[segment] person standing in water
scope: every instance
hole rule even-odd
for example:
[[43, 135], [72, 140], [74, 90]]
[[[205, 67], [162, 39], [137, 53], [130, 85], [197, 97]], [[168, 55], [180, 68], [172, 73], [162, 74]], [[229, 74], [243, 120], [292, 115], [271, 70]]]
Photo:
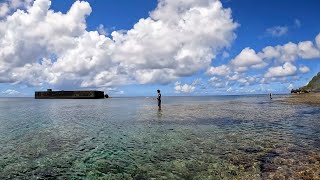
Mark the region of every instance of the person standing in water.
[[161, 108], [161, 94], [159, 89], [157, 90], [158, 96], [157, 94], [158, 105], [159, 111]]
[[270, 93], [270, 99], [272, 99], [272, 93]]

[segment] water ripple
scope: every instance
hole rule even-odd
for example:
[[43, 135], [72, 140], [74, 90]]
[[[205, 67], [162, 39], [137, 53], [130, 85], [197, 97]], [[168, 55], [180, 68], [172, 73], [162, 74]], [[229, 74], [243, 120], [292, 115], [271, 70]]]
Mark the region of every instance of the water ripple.
[[[275, 101], [270, 101], [266, 96], [243, 96], [225, 97], [163, 97], [163, 106], [161, 112], [157, 109], [156, 102], [149, 98], [117, 98], [105, 100], [37, 100], [26, 98], [0, 98], [0, 179], [19, 179], [23, 178], [32, 179], [45, 178], [106, 179], [291, 179], [315, 179], [320, 177], [320, 144], [319, 140], [320, 118], [320, 112], [317, 107], [285, 104]], [[284, 98], [279, 96], [274, 98]]]

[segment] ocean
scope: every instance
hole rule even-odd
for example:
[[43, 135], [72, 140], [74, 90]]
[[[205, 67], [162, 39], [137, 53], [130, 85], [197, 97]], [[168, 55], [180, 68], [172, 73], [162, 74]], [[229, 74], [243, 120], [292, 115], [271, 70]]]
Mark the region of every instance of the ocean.
[[31, 98], [0, 98], [0, 179], [179, 179], [286, 179], [290, 178], [313, 179], [320, 177], [320, 107], [300, 104], [295, 105], [279, 101], [287, 95], [274, 95], [271, 101], [268, 95], [248, 95], [244, 96], [171, 97], [162, 96], [162, 110], [158, 110], [155, 97], [142, 97], [116, 98], [93, 100], [38, 100]]

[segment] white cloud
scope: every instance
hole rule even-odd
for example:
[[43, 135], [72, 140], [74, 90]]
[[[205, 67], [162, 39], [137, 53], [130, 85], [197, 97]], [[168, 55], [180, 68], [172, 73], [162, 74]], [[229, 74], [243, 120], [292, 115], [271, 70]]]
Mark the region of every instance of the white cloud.
[[167, 69], [168, 77], [178, 77], [191, 75], [209, 66], [212, 59], [215, 57], [217, 50], [230, 45], [230, 41], [234, 38], [233, 29], [237, 26], [230, 19], [230, 10], [222, 10], [221, 3], [217, 1], [209, 3], [206, 1], [180, 1], [160, 1], [157, 9], [151, 13], [151, 17], [146, 19], [141, 19], [134, 27], [134, 29], [130, 30], [126, 33], [112, 32], [113, 40], [120, 43], [115, 48], [116, 54], [115, 58], [119, 60], [124, 61], [129, 64], [135, 63], [135, 68], [143, 69], [147, 68], [153, 71]]
[[110, 88], [100, 88], [97, 90], [103, 91], [110, 96], [111, 95], [120, 95], [124, 94], [124, 91], [117, 88], [112, 88], [108, 87]]
[[299, 19], [295, 19], [294, 22], [294, 24], [296, 28], [300, 28], [301, 26], [301, 21]]
[[7, 89], [9, 90], [2, 91], [1, 94], [14, 96], [17, 95], [21, 94], [21, 93], [17, 91], [12, 89]]
[[259, 55], [263, 58], [270, 60], [271, 59], [275, 59], [281, 62], [290, 62], [295, 61], [297, 57], [298, 47], [297, 45], [291, 42], [288, 43], [282, 46], [278, 45], [274, 47], [270, 46], [265, 47]]
[[295, 75], [297, 70], [296, 66], [295, 66], [289, 62], [286, 62], [283, 66], [271, 67], [269, 68], [267, 73], [263, 76], [267, 78], [274, 77], [279, 77], [290, 76]]
[[216, 76], [212, 77], [208, 80], [208, 82], [212, 87], [217, 88], [224, 88], [228, 86], [229, 85], [229, 81], [225, 80], [226, 79], [219, 77], [214, 77]]
[[214, 75], [225, 76], [229, 74], [230, 72], [230, 68], [226, 65], [220, 65], [222, 66], [215, 67], [211, 67], [206, 71], [206, 75], [212, 75], [210, 76]]
[[17, 9], [18, 8], [26, 8], [30, 6], [30, 4], [34, 1], [32, 0], [7, 0], [1, 3], [0, 4], [0, 18], [3, 17], [4, 17], [10, 13], [12, 11]]
[[224, 51], [223, 50], [222, 57], [224, 59], [231, 57], [230, 56], [230, 54], [228, 52]]
[[316, 43], [319, 49], [320, 49], [320, 32], [316, 37]]
[[297, 57], [298, 47], [297, 45], [291, 42], [288, 43], [282, 46], [278, 46], [276, 47], [280, 53], [281, 54], [280, 59], [281, 60], [284, 62], [293, 61], [295, 61]]
[[233, 67], [235, 71], [240, 73], [244, 73], [244, 72], [249, 70], [249, 67], [239, 67], [235, 66]]
[[2, 17], [6, 15], [7, 15], [7, 14], [10, 10], [8, 6], [8, 4], [4, 3], [0, 3], [0, 17]]
[[271, 35], [275, 37], [279, 37], [287, 34], [288, 30], [288, 27], [286, 26], [273, 26], [275, 27], [268, 28], [266, 31], [266, 33]]
[[265, 67], [267, 65], [256, 53], [253, 49], [247, 47], [241, 51], [239, 55], [237, 55], [232, 61], [231, 59], [231, 64], [240, 72], [246, 71], [248, 67], [253, 68], [257, 68], [257, 69]]
[[318, 49], [316, 49], [311, 41], [306, 41], [298, 43], [298, 54], [301, 58], [306, 59], [310, 59], [320, 57], [320, 53]]
[[24, 4], [23, 0], [10, 0], [9, 2], [12, 8], [16, 8], [20, 7]]
[[[267, 84], [271, 82], [288, 82], [288, 76], [294, 76], [291, 79], [295, 78], [294, 75], [298, 75], [300, 73], [305, 73], [310, 72], [309, 67], [303, 65], [298, 68], [292, 63], [300, 58], [301, 59], [314, 59], [320, 57], [319, 50], [312, 41], [302, 41], [297, 44], [290, 42], [283, 45], [269, 46], [263, 48], [261, 52], [256, 53], [253, 49], [249, 48], [248, 47], [244, 49], [233, 59], [228, 64], [217, 67], [212, 67], [207, 70], [206, 75], [224, 75], [223, 72], [228, 72], [225, 70], [229, 69], [228, 73], [225, 77], [224, 81], [231, 83], [236, 83], [242, 86], [252, 85], [256, 83], [260, 83]], [[250, 71], [255, 73], [254, 76], [249, 79], [246, 75], [246, 71], [262, 68], [267, 67], [265, 66], [270, 66], [265, 74], [258, 74], [264, 71]], [[212, 77], [209, 81], [214, 86], [218, 84], [219, 86], [223, 86], [222, 79], [216, 77]], [[316, 38], [316, 44], [320, 42], [320, 33]], [[280, 63], [284, 66], [279, 66]], [[251, 74], [249, 77], [253, 75]]]
[[312, 59], [320, 57], [320, 54], [319, 49], [317, 49], [314, 45], [312, 41], [302, 41], [297, 44], [290, 42], [286, 44], [282, 45], [278, 45], [274, 47], [270, 46], [265, 47], [262, 51], [262, 52], [258, 53], [260, 57], [261, 57], [268, 60], [269, 59], [275, 59], [280, 62], [294, 62], [297, 58], [308, 59]]
[[208, 82], [213, 83], [222, 82], [222, 79], [214, 76], [215, 77], [211, 77], [208, 81]]
[[107, 31], [104, 26], [105, 25], [100, 24], [97, 29], [97, 30], [99, 33], [99, 34], [107, 36], [109, 35]]
[[187, 84], [183, 84], [183, 86], [180, 82], [176, 82], [175, 84], [175, 88], [173, 89], [175, 89], [175, 93], [190, 93], [194, 92], [195, 88], [195, 86]]
[[267, 59], [267, 60], [275, 58], [279, 58], [281, 55], [281, 54], [277, 48], [270, 46], [266, 46], [268, 47], [263, 48], [262, 52], [258, 54], [261, 56], [261, 57]]
[[202, 79], [200, 78], [198, 78], [194, 80], [192, 84], [194, 86], [201, 85], [202, 81]]
[[238, 79], [237, 81], [241, 84], [239, 85], [247, 86], [251, 85], [255, 83], [256, 83], [257, 79], [254, 77], [249, 76], [247, 77]]
[[289, 90], [295, 89], [294, 88], [294, 86], [291, 82], [287, 88]]
[[310, 72], [310, 70], [307, 66], [303, 65], [299, 67], [299, 71], [302, 73], [306, 73]]
[[227, 79], [231, 81], [235, 81], [240, 79], [240, 75], [237, 73], [235, 73], [235, 74], [231, 76], [227, 76]]
[[[176, 80], [180, 77], [189, 76], [208, 68], [212, 60], [224, 48], [229, 46], [236, 36], [234, 31], [239, 24], [233, 22], [230, 9], [224, 9], [220, 1], [210, 0], [194, 0], [182, 1], [160, 0], [157, 8], [150, 13], [150, 17], [141, 19], [129, 31], [115, 31], [111, 33], [111, 38], [105, 36], [102, 30], [102, 25], [99, 29], [100, 33], [96, 31], [86, 31], [86, 18], [92, 10], [88, 2], [80, 1], [75, 1], [69, 11], [65, 14], [50, 10], [51, 0], [36, 0], [33, 5], [24, 10], [18, 10], [11, 15], [6, 16], [6, 20], [0, 21], [0, 82], [26, 83], [30, 85], [42, 85], [47, 83], [53, 86], [94, 87], [123, 85], [133, 83], [160, 83], [165, 84]], [[16, 7], [22, 1], [15, 0]]]

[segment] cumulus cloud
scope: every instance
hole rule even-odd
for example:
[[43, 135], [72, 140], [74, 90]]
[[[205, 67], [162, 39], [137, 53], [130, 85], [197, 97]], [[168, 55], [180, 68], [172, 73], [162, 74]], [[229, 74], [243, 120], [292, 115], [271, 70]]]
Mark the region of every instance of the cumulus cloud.
[[267, 59], [274, 59], [280, 62], [293, 62], [297, 59], [299, 58], [306, 59], [310, 59], [319, 58], [320, 54], [319, 49], [317, 49], [312, 41], [302, 41], [297, 44], [290, 42], [283, 45], [278, 45], [274, 47], [270, 46], [265, 47], [259, 54], [262, 58]]
[[[46, 83], [44, 80], [50, 80], [48, 83], [53, 83], [58, 81], [61, 77], [66, 78], [71, 75], [62, 73], [72, 69], [78, 70], [84, 66], [91, 67], [90, 64], [83, 65], [87, 59], [89, 55], [83, 59], [82, 55], [94, 48], [92, 47], [84, 47], [88, 42], [84, 42], [85, 38], [89, 39], [90, 33], [85, 32], [86, 25], [85, 22], [85, 17], [91, 13], [91, 9], [88, 3], [84, 2], [76, 1], [67, 14], [55, 13], [49, 9], [51, 2], [46, 0], [37, 0], [27, 11], [17, 10], [12, 16], [8, 16], [6, 20], [0, 22], [1, 27], [0, 30], [0, 72], [1, 76], [8, 79], [12, 82], [25, 82], [32, 85]], [[59, 56], [58, 60], [52, 63], [44, 57], [49, 57], [53, 54]], [[73, 63], [67, 63], [67, 58], [75, 58]], [[86, 49], [86, 51], [79, 53], [79, 56], [75, 56], [76, 51]], [[57, 66], [66, 65], [57, 71]], [[38, 63], [39, 59], [43, 59], [41, 63]]]
[[230, 72], [230, 68], [226, 65], [220, 65], [222, 66], [215, 67], [211, 67], [206, 71], [206, 75], [210, 75], [211, 76], [215, 75], [224, 76], [228, 75]]
[[222, 82], [222, 79], [214, 76], [212, 77], [207, 81], [213, 83]]
[[263, 48], [262, 52], [259, 53], [260, 57], [261, 57], [268, 60], [276, 58], [279, 58], [281, 55], [281, 53], [278, 48], [272, 47], [273, 46], [268, 46], [264, 48]]
[[208, 82], [212, 87], [217, 88], [224, 88], [229, 85], [229, 81], [225, 81], [224, 78], [218, 77], [214, 77], [216, 76], [212, 77], [208, 80]]
[[263, 76], [267, 78], [274, 77], [278, 77], [291, 76], [296, 74], [297, 69], [298, 68], [289, 62], [286, 62], [283, 66], [271, 67], [269, 68], [267, 73]]
[[1, 3], [0, 4], [0, 18], [3, 17], [4, 17], [10, 13], [12, 11], [17, 9], [18, 8], [25, 8], [30, 6], [33, 1], [34, 0], [7, 0]]
[[282, 46], [278, 46], [276, 47], [280, 52], [281, 56], [280, 59], [286, 62], [287, 61], [292, 61], [296, 60], [298, 53], [297, 55], [298, 49], [298, 45], [294, 43], [290, 42]]
[[0, 21], [0, 82], [26, 83], [33, 86], [47, 84], [57, 87], [69, 85], [81, 87], [95, 87], [125, 85], [132, 83], [159, 83], [164, 84], [174, 81], [180, 77], [189, 76], [209, 67], [212, 60], [222, 49], [229, 46], [236, 37], [234, 31], [239, 25], [233, 21], [230, 9], [223, 8], [220, 1], [212, 0], [194, 0], [182, 1], [160, 0], [157, 8], [150, 13], [150, 17], [140, 19], [129, 31], [115, 31], [111, 33], [111, 38], [105, 36], [102, 25], [97, 31], [86, 31], [86, 18], [92, 11], [89, 3], [82, 1], [76, 1], [66, 14], [50, 10], [51, 0], [37, 0], [25, 10], [18, 10], [11, 15], [7, 15], [5, 20]]
[[232, 75], [228, 75], [227, 78], [228, 80], [235, 81], [240, 79], [240, 77], [239, 73], [236, 73]]
[[298, 43], [298, 54], [301, 58], [306, 59], [311, 59], [315, 58], [320, 57], [320, 52], [315, 46], [314, 48], [313, 42], [309, 41], [306, 41]]
[[306, 73], [310, 72], [310, 70], [307, 66], [303, 65], [299, 67], [299, 71], [302, 73]]
[[[296, 44], [296, 43], [289, 42], [283, 45], [269, 46], [263, 48], [261, 52], [256, 52], [252, 49], [248, 47], [242, 50], [235, 58], [230, 61], [228, 65], [220, 65], [225, 69], [229, 68], [231, 72], [239, 73], [238, 74], [228, 75], [226, 76], [227, 80], [233, 81], [235, 80], [242, 84], [245, 83], [245, 78], [238, 75], [243, 74], [247, 71], [251, 69], [263, 68], [267, 66], [271, 66], [263, 76], [265, 78], [272, 78], [270, 80], [280, 80], [285, 77], [294, 75], [299, 72], [302, 73], [306, 73], [310, 71], [309, 67], [305, 66], [300, 66], [297, 72], [298, 68], [293, 64], [297, 59], [314, 59], [320, 57], [320, 51], [318, 47], [317, 47], [320, 42], [320, 35], [319, 33], [315, 39], [315, 43], [311, 41], [302, 41]], [[210, 72], [219, 72], [217, 67], [212, 67], [207, 71], [207, 75]], [[262, 78], [259, 82], [264, 83], [268, 81], [268, 80]], [[217, 75], [217, 73], [210, 73], [213, 75]], [[283, 66], [279, 66], [279, 64], [283, 64]]]
[[248, 77], [241, 78], [237, 80], [238, 82], [238, 84], [239, 82], [241, 86], [248, 86], [253, 84], [256, 83], [257, 79], [256, 77], [250, 76], [246, 76]]
[[102, 35], [108, 36], [109, 35], [105, 27], [103, 26], [105, 25], [100, 24], [97, 28], [98, 33]]
[[266, 33], [272, 35], [274, 37], [279, 37], [287, 34], [288, 30], [288, 27], [286, 26], [273, 26], [275, 27], [268, 28], [266, 31]]
[[264, 62], [261, 57], [259, 57], [253, 49], [249, 48], [246, 48], [242, 50], [239, 55], [237, 55], [232, 61], [231, 59], [231, 63], [235, 68], [238, 72], [246, 71], [249, 68], [257, 68], [257, 69], [265, 67], [268, 64]]
[[[139, 73], [143, 73], [147, 68], [149, 74], [154, 74], [154, 72], [159, 71], [167, 74], [170, 81], [179, 77], [192, 75], [200, 70], [208, 67], [211, 61], [216, 55], [217, 50], [230, 45], [230, 43], [234, 37], [233, 30], [237, 25], [230, 21], [230, 10], [223, 10], [220, 1], [194, 1], [196, 0], [184, 1], [180, 0], [176, 1], [159, 1], [157, 9], [151, 13], [151, 17], [146, 19], [142, 19], [136, 24], [133, 29], [125, 33], [112, 32], [113, 39], [117, 42], [115, 50], [115, 58], [128, 64], [134, 64], [137, 69], [144, 69]], [[155, 76], [147, 82], [156, 83], [164, 78]], [[147, 79], [140, 79], [144, 83]]]
[[[249, 86], [257, 83], [268, 84], [271, 82], [287, 82], [289, 77], [292, 79], [297, 78], [294, 76], [310, 72], [309, 66], [301, 65], [297, 68], [294, 64], [297, 59], [315, 59], [320, 57], [318, 44], [320, 44], [320, 33], [315, 37], [315, 42], [311, 41], [303, 41], [296, 43], [289, 42], [283, 45], [269, 46], [265, 47], [259, 53], [248, 47], [242, 50], [236, 57], [229, 61], [229, 63], [216, 67], [212, 67], [207, 70], [205, 74], [213, 76], [208, 82], [214, 87], [226, 87], [226, 85], [230, 86], [235, 84], [241, 86]], [[264, 70], [255, 71], [255, 69], [262, 69], [268, 66], [268, 69]]]
[[10, 10], [8, 6], [8, 4], [4, 3], [0, 3], [0, 17], [2, 17], [6, 15], [7, 15], [7, 14]]
[[175, 88], [175, 93], [190, 93], [194, 92], [194, 91], [196, 87], [194, 85], [190, 84], [181, 84], [181, 82], [177, 82], [176, 81], [175, 86], [174, 90]]

